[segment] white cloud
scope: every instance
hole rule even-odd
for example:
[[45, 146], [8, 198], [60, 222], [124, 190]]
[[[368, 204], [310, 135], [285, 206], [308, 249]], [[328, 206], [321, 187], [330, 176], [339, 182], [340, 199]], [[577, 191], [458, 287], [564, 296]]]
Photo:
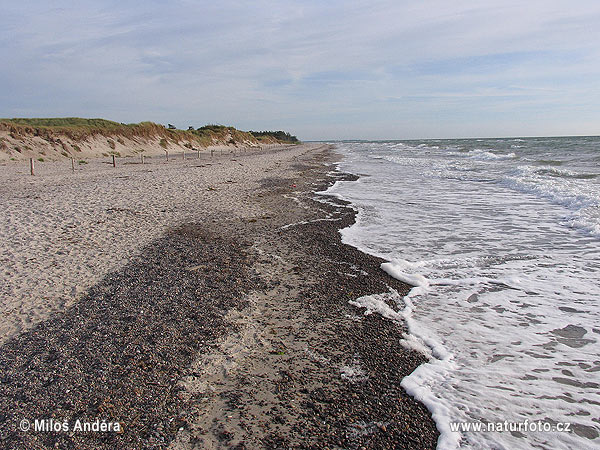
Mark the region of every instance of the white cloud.
[[[1, 116], [28, 115], [69, 115], [102, 116], [121, 121], [151, 120], [199, 125], [204, 121], [228, 123], [244, 128], [287, 128], [305, 138], [408, 137], [473, 135], [483, 127], [492, 134], [542, 134], [556, 129], [553, 134], [593, 133], [588, 124], [600, 123], [600, 114], [588, 106], [600, 100], [598, 88], [600, 28], [596, 25], [600, 16], [600, 3], [593, 1], [568, 2], [555, 0], [438, 1], [309, 1], [133, 2], [128, 0], [117, 2], [54, 2], [51, 9], [45, 1], [8, 4], [3, 12], [8, 26], [0, 31], [0, 58], [11, 62], [0, 75], [0, 82], [9, 88], [0, 93]], [[553, 105], [552, 122], [523, 121], [521, 107], [533, 116]]]

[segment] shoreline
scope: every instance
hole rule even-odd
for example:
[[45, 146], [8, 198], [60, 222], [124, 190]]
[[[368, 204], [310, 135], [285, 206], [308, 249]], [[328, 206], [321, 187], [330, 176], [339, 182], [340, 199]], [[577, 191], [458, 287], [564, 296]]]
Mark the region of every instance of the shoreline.
[[[245, 193], [227, 215], [224, 207], [199, 220], [176, 227], [154, 240], [116, 272], [111, 272], [87, 291], [83, 298], [0, 346], [2, 420], [0, 428], [4, 446], [17, 449], [21, 445], [74, 448], [125, 448], [132, 445], [148, 448], [364, 448], [435, 448], [438, 433], [427, 409], [404, 392], [399, 382], [425, 359], [399, 344], [404, 327], [374, 314], [363, 315], [364, 310], [348, 303], [360, 296], [388, 291], [390, 287], [404, 293], [408, 288], [379, 269], [380, 260], [342, 243], [338, 230], [353, 223], [355, 212], [344, 202], [331, 196], [329, 204], [314, 200], [315, 193], [348, 174], [327, 174], [335, 157], [329, 146], [312, 147], [303, 153], [297, 149], [279, 159], [241, 188]], [[14, 428], [22, 416], [51, 417], [66, 420], [104, 418], [124, 424], [122, 434], [22, 433]]]

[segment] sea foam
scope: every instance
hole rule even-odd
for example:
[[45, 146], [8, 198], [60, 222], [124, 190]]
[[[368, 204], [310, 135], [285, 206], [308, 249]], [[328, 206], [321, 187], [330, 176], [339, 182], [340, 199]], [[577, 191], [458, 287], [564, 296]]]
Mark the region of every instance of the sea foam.
[[[341, 170], [370, 175], [357, 182], [336, 183], [328, 192], [349, 200], [358, 211], [356, 224], [342, 231], [343, 241], [387, 260], [381, 267], [389, 274], [413, 287], [405, 298], [391, 292], [362, 297], [352, 303], [392, 320], [404, 320], [409, 330], [400, 344], [423, 352], [430, 360], [401, 382], [407, 391], [428, 406], [441, 433], [437, 448], [529, 448], [533, 446], [559, 448], [596, 448], [600, 428], [594, 420], [600, 399], [597, 374], [600, 370], [596, 349], [600, 335], [600, 293], [599, 184], [591, 162], [596, 156], [600, 141], [570, 141], [547, 139], [457, 141], [345, 144], [339, 148], [347, 157], [340, 165]], [[450, 422], [520, 421], [525, 420], [572, 422], [574, 433], [461, 433], [451, 430]], [[562, 162], [548, 166], [537, 162], [542, 160]], [[581, 144], [589, 146], [575, 153], [571, 150]], [[519, 141], [518, 156], [510, 147]]]

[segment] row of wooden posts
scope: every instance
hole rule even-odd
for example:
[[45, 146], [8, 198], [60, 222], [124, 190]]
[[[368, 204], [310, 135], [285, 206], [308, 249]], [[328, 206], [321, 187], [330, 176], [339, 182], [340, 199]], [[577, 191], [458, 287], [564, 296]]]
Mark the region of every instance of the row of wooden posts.
[[[35, 162], [34, 158], [30, 158], [30, 174], [33, 176], [35, 173]], [[75, 165], [74, 158], [70, 158], [71, 160], [71, 167], [73, 172], [75, 172]], [[116, 168], [116, 159], [115, 155], [111, 155], [112, 157], [112, 166]], [[141, 160], [141, 164], [145, 164], [145, 155], [140, 155]], [[166, 161], [169, 161], [169, 152], [165, 150], [166, 156]], [[186, 151], [182, 152], [183, 160], [186, 160]], [[197, 154], [197, 159], [200, 159], [200, 150], [196, 150]], [[212, 158], [214, 155], [214, 149], [209, 150]], [[219, 154], [223, 155], [223, 150], [221, 149]], [[235, 150], [234, 155], [235, 157]]]

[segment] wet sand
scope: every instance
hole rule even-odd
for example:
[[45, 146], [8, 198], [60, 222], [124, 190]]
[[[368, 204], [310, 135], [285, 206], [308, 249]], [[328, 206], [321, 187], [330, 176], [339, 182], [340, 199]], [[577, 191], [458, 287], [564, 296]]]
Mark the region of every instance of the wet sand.
[[[404, 326], [349, 304], [361, 295], [408, 288], [379, 269], [380, 260], [341, 243], [338, 230], [353, 223], [355, 211], [331, 197], [328, 204], [315, 201], [314, 191], [322, 190], [345, 174], [328, 174], [336, 157], [328, 146], [305, 146], [223, 157], [219, 163], [178, 162], [191, 167], [153, 166], [124, 166], [120, 169], [130, 184], [121, 185], [111, 170], [92, 175], [82, 173], [71, 189], [85, 190], [89, 181], [88, 200], [100, 212], [107, 205], [93, 196], [93, 184], [102, 186], [99, 197], [119, 198], [132, 211], [126, 224], [110, 224], [92, 233], [103, 245], [102, 256], [84, 250], [62, 260], [66, 269], [98, 256], [104, 261], [79, 296], [45, 310], [35, 287], [19, 296], [21, 312], [37, 306], [39, 319], [27, 322], [13, 311], [13, 322], [27, 325], [9, 327], [0, 350], [0, 443], [3, 448], [362, 448], [434, 448], [438, 435], [427, 409], [404, 393], [399, 381], [424, 360], [422, 356], [399, 345]], [[76, 418], [120, 423], [123, 431], [102, 433], [19, 431], [19, 422], [53, 418], [72, 425]], [[52, 180], [28, 181], [26, 195], [45, 197]], [[68, 289], [88, 272], [76, 272], [60, 284]], [[106, 228], [123, 231], [124, 241], [112, 242]], [[42, 277], [54, 279], [64, 272], [51, 267]], [[79, 217], [55, 206], [55, 217]], [[14, 275], [35, 282], [35, 273]], [[97, 213], [82, 206], [83, 217]], [[151, 201], [139, 193], [157, 192]]]

